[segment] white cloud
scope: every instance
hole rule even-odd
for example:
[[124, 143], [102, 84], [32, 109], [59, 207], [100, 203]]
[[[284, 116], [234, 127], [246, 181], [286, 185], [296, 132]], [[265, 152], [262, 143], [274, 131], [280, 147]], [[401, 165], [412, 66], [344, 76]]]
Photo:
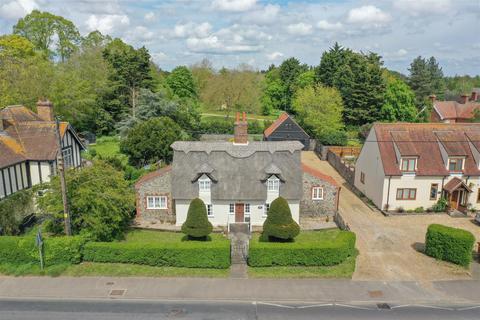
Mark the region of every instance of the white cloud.
[[155, 14], [153, 12], [149, 12], [145, 14], [144, 17], [146, 21], [153, 21], [155, 18]]
[[271, 61], [276, 60], [279, 58], [283, 57], [284, 55], [283, 53], [279, 52], [271, 52], [273, 53], [266, 54], [266, 58]]
[[86, 22], [87, 26], [90, 31], [97, 30], [105, 34], [108, 34], [114, 31], [118, 28], [122, 28], [128, 26], [130, 23], [128, 16], [124, 15], [117, 14], [103, 15], [97, 15], [93, 14], [89, 16]]
[[129, 30], [126, 35], [127, 39], [133, 42], [142, 41], [146, 41], [151, 40], [155, 37], [155, 33], [149, 28], [142, 26], [138, 26], [134, 28]]
[[168, 59], [169, 57], [164, 52], [158, 51], [160, 52], [152, 52], [151, 55], [152, 58], [155, 63], [159, 63]]
[[370, 24], [375, 25], [382, 25], [387, 23], [391, 20], [391, 16], [375, 6], [371, 5], [367, 5], [360, 7], [351, 9], [348, 13], [347, 22], [357, 24], [362, 24], [366, 25]]
[[38, 5], [35, 0], [12, 0], [14, 1], [7, 2], [1, 5], [0, 6], [0, 17], [11, 20], [19, 19], [29, 13], [34, 9], [38, 9]]
[[173, 36], [179, 38], [185, 38], [193, 36], [200, 38], [204, 38], [207, 37], [211, 34], [212, 28], [211, 24], [207, 22], [204, 22], [200, 24], [190, 23], [184, 24], [178, 24], [174, 26], [173, 32]]
[[402, 48], [403, 49], [399, 49], [396, 53], [398, 57], [402, 57], [408, 54], [408, 51], [407, 50]]
[[280, 11], [280, 6], [276, 5], [269, 4], [257, 10], [255, 10], [251, 12], [243, 17], [242, 16], [242, 21], [255, 23], [256, 24], [270, 24], [276, 21]]
[[302, 23], [292, 24], [288, 25], [287, 28], [288, 33], [292, 35], [308, 35], [312, 33], [312, 26], [309, 24], [308, 24], [301, 22]]
[[426, 15], [437, 14], [444, 14], [449, 12], [452, 8], [452, 2], [449, 0], [396, 0], [394, 3], [394, 7], [403, 11], [411, 15], [416, 16], [424, 14]]
[[338, 22], [334, 23], [331, 23], [326, 20], [320, 20], [317, 24], [317, 28], [321, 30], [328, 31], [336, 31], [341, 30], [343, 26], [342, 23]]
[[255, 52], [260, 51], [263, 47], [258, 45], [238, 44], [229, 44], [220, 40], [217, 36], [211, 36], [204, 38], [198, 38], [192, 37], [187, 39], [186, 44], [187, 44], [187, 48], [193, 52], [202, 53], [227, 54], [234, 53], [238, 53]]
[[253, 8], [256, 4], [256, 0], [214, 0], [212, 3], [212, 7], [215, 9], [223, 11], [227, 11], [238, 12], [247, 11]]

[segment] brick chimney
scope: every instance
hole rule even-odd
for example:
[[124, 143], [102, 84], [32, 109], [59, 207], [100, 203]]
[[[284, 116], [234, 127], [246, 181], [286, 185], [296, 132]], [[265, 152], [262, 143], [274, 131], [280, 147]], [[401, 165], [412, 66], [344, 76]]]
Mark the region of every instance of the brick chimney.
[[469, 96], [466, 94], [462, 94], [460, 99], [460, 103], [463, 104], [464, 104], [468, 103], [469, 99]]
[[435, 103], [436, 99], [437, 98], [435, 94], [431, 94], [429, 97], [430, 101], [431, 99], [432, 104]]
[[477, 101], [478, 97], [478, 92], [476, 91], [472, 91], [470, 99], [470, 101], [474, 101], [473, 102]]
[[236, 120], [234, 126], [234, 144], [248, 144], [248, 124], [246, 118], [246, 113], [244, 112], [243, 111], [242, 118], [240, 118], [240, 112], [237, 112], [236, 116]]
[[52, 121], [54, 120], [53, 109], [53, 105], [48, 99], [44, 100], [45, 99], [39, 99], [37, 103], [37, 113], [40, 118], [45, 121]]

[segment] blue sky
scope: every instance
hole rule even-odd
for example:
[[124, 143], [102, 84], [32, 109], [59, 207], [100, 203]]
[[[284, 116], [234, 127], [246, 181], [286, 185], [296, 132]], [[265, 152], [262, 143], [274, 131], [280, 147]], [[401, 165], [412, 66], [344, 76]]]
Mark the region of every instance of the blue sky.
[[272, 63], [279, 64], [283, 59], [294, 56], [311, 65], [318, 64], [322, 53], [336, 41], [357, 51], [374, 51], [382, 56], [387, 67], [405, 73], [412, 59], [419, 55], [426, 56], [434, 55], [440, 62], [446, 74], [480, 74], [480, 0], [412, 0], [352, 1], [226, 0], [165, 0], [161, 1], [145, 0], [130, 1], [122, 0], [0, 0], [0, 33], [9, 33], [17, 20], [33, 9], [48, 11], [65, 17], [73, 21], [84, 35], [95, 29], [123, 39], [136, 47], [144, 45], [148, 48], [155, 62], [162, 68], [168, 70], [177, 65], [190, 65], [207, 57], [217, 69], [223, 66], [234, 67], [244, 63], [262, 70]]

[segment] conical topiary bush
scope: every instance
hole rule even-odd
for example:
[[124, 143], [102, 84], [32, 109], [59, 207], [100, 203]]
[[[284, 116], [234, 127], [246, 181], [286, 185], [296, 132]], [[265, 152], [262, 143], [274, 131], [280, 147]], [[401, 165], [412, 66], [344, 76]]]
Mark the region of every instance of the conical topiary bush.
[[272, 202], [269, 209], [267, 217], [263, 225], [263, 238], [266, 239], [267, 238], [272, 241], [279, 240], [286, 240], [284, 241], [292, 240], [299, 234], [300, 228], [298, 224], [293, 220], [289, 206], [287, 201], [283, 198], [279, 197]]
[[198, 198], [196, 198], [191, 201], [188, 211], [186, 220], [182, 226], [181, 231], [185, 234], [192, 239], [205, 239], [212, 232], [213, 226], [208, 220], [207, 212], [206, 207], [203, 201]]

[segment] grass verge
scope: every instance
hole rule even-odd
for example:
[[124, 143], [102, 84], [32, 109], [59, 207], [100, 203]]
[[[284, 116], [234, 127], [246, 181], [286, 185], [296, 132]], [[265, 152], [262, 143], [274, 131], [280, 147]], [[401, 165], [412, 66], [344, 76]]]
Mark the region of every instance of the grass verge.
[[248, 267], [248, 273], [249, 277], [254, 278], [309, 278], [338, 279], [351, 279], [355, 268], [356, 258], [357, 254], [354, 255], [347, 258], [344, 262], [334, 266], [314, 266], [310, 267], [300, 266], [288, 266], [266, 267]]

